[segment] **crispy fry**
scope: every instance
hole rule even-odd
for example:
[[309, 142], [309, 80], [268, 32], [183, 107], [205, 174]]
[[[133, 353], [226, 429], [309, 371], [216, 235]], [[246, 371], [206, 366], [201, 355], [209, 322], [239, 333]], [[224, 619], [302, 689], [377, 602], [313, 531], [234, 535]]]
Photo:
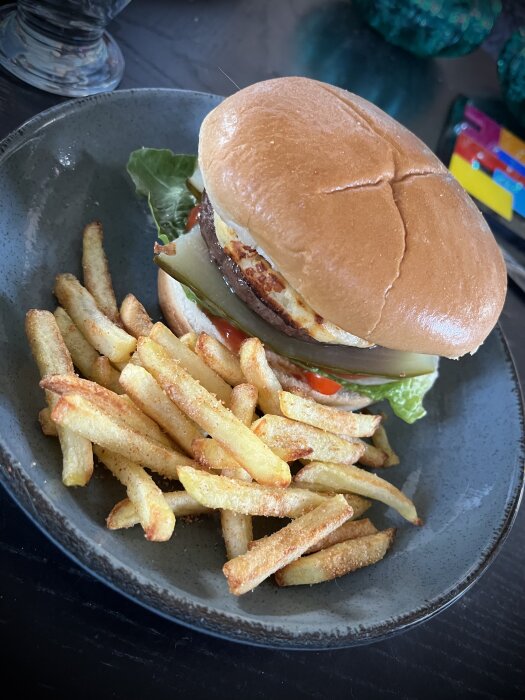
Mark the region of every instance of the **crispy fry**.
[[269, 365], [266, 357], [263, 345], [259, 339], [253, 337], [246, 340], [242, 343], [239, 355], [240, 364], [243, 373], [249, 383], [254, 385], [258, 391], [258, 399], [261, 409], [266, 413], [277, 415], [281, 415], [279, 400], [279, 392], [283, 389], [274, 372]]
[[405, 519], [416, 525], [421, 525], [422, 521], [418, 517], [415, 507], [411, 500], [394, 486], [378, 476], [352, 465], [331, 464], [320, 462], [313, 462], [300, 470], [294, 477], [294, 481], [306, 484], [315, 484], [332, 491], [341, 492], [356, 493], [382, 502], [398, 511]]
[[[354, 511], [353, 515], [349, 520], [354, 520], [360, 518], [372, 505], [372, 501], [369, 499], [353, 493], [345, 493], [345, 498]], [[304, 483], [300, 481], [293, 481], [292, 483], [294, 488], [303, 488], [310, 491], [327, 495], [332, 495], [336, 492], [329, 490], [325, 487], [316, 483]]]
[[[26, 313], [26, 333], [35, 359], [42, 377], [45, 378], [56, 373], [69, 373], [73, 376], [74, 370], [72, 360], [61, 334], [55, 318], [51, 312], [32, 309]], [[62, 480], [66, 486], [85, 486], [89, 481], [93, 471], [93, 456], [91, 444], [88, 440], [73, 433], [66, 428], [56, 427], [63, 455]], [[51, 411], [59, 400], [56, 394], [46, 390], [46, 400]]]
[[183, 466], [179, 470], [179, 477], [187, 492], [204, 505], [210, 508], [218, 508], [251, 515], [258, 515], [295, 518], [310, 510], [326, 500], [326, 494], [311, 492], [306, 489], [292, 487], [285, 489], [274, 487], [262, 486], [253, 482], [248, 482], [217, 475]]
[[254, 414], [258, 398], [258, 393], [256, 387], [250, 384], [242, 383], [235, 386], [232, 391], [229, 405], [230, 409], [239, 420], [247, 426], [251, 426], [254, 418]]
[[[167, 504], [176, 517], [181, 517], [199, 515], [213, 512], [194, 499], [185, 491], [178, 491], [164, 492], [163, 495]], [[134, 503], [128, 497], [115, 505], [107, 517], [106, 522], [108, 529], [114, 530], [132, 527], [140, 522], [138, 512]]]
[[392, 448], [389, 441], [384, 425], [379, 425], [372, 436], [372, 441], [375, 447], [379, 449], [385, 453], [386, 459], [382, 466], [386, 468], [393, 466], [398, 465], [400, 460], [398, 456]]
[[132, 293], [126, 295], [121, 305], [120, 312], [121, 319], [124, 327], [128, 333], [136, 338], [148, 335], [153, 327], [153, 323], [146, 310], [140, 302]]
[[260, 439], [273, 449], [284, 451], [287, 462], [293, 459], [304, 458], [347, 464], [352, 464], [359, 460], [365, 451], [364, 443], [350, 442], [336, 435], [324, 431], [304, 423], [300, 423], [281, 416], [266, 415], [252, 423], [252, 430]]
[[224, 565], [223, 571], [227, 579], [230, 590], [234, 595], [240, 595], [253, 589], [269, 576], [301, 556], [308, 548], [338, 527], [352, 515], [352, 509], [342, 496], [334, 496], [272, 535], [262, 539], [246, 553], [231, 560]]
[[308, 549], [304, 554], [309, 554], [326, 548], [344, 541], [377, 533], [377, 529], [369, 519], [367, 518], [356, 520], [349, 520], [342, 525], [327, 536]]
[[205, 438], [201, 437], [194, 440], [192, 444], [192, 449], [194, 457], [201, 465], [207, 469], [217, 470], [232, 469], [240, 469], [240, 466], [233, 456], [225, 450], [222, 447], [217, 441], [211, 438]]
[[163, 347], [168, 353], [171, 358], [181, 363], [182, 367], [208, 391], [213, 394], [226, 405], [229, 401], [231, 393], [231, 387], [212, 369], [196, 354], [179, 340], [165, 325], [159, 322], [154, 325], [150, 333], [150, 338]]
[[38, 418], [41, 426], [42, 433], [47, 436], [51, 436], [58, 437], [57, 427], [51, 419], [51, 412], [49, 406], [40, 410]]
[[197, 333], [190, 331], [181, 336], [180, 336], [179, 340], [187, 347], [193, 351], [195, 351], [197, 340]]
[[140, 366], [133, 364], [128, 364], [121, 374], [120, 379], [121, 384], [136, 405], [153, 420], [187, 453], [194, 457], [192, 443], [202, 437], [203, 433], [196, 424], [183, 413], [175, 403], [171, 401], [150, 373]]
[[153, 420], [139, 409], [129, 397], [116, 394], [93, 382], [72, 375], [55, 375], [41, 380], [41, 386], [60, 395], [77, 394], [85, 396], [98, 406], [102, 411], [132, 428], [153, 439], [168, 448], [173, 447], [172, 442]]
[[209, 366], [225, 381], [232, 386], [244, 383], [246, 380], [242, 371], [238, 357], [231, 352], [224, 344], [206, 333], [203, 332], [199, 334], [195, 347], [195, 351], [205, 362]]
[[66, 427], [99, 445], [153, 470], [166, 477], [172, 479], [178, 479], [178, 466], [192, 462], [186, 456], [173, 450], [169, 450], [165, 446], [137, 431], [104, 412], [95, 404], [84, 396], [77, 394], [63, 395], [54, 408], [51, 417], [60, 426]]
[[288, 486], [291, 478], [288, 465], [280, 459], [240, 421], [197, 381], [176, 362], [172, 359], [167, 351], [150, 338], [140, 338], [138, 342], [139, 356], [144, 367], [151, 372], [171, 399], [204, 430], [217, 440], [257, 482], [269, 485]]
[[222, 533], [225, 546], [227, 559], [230, 560], [238, 556], [247, 552], [249, 542], [253, 539], [253, 533], [252, 520], [251, 516], [234, 512], [230, 510], [222, 510], [220, 516]]
[[367, 437], [372, 435], [381, 421], [381, 416], [369, 414], [354, 413], [337, 409], [333, 407], [322, 405], [311, 399], [302, 397], [282, 390], [279, 394], [280, 409], [283, 415], [291, 419], [302, 422], [332, 433], [356, 437]]
[[392, 543], [395, 535], [395, 527], [384, 531], [344, 541], [312, 554], [297, 559], [275, 573], [275, 581], [279, 586], [300, 585], [308, 585], [330, 580], [373, 564], [381, 560], [385, 555]]
[[103, 246], [103, 230], [100, 222], [93, 221], [85, 227], [83, 233], [83, 252], [82, 261], [84, 284], [95, 300], [98, 307], [113, 323], [120, 326], [121, 324], [107, 259]]
[[142, 467], [130, 461], [122, 456], [109, 451], [99, 446], [94, 446], [94, 452], [98, 458], [126, 488], [129, 500], [134, 504], [138, 517], [143, 528], [147, 539], [151, 541], [165, 541], [171, 538], [175, 525], [175, 516], [166, 501], [160, 489]]
[[59, 302], [63, 306], [78, 328], [96, 350], [105, 355], [113, 362], [126, 362], [136, 347], [136, 340], [121, 328], [108, 319], [99, 309], [93, 297], [78, 281], [72, 274], [62, 274], [57, 276], [54, 290]]

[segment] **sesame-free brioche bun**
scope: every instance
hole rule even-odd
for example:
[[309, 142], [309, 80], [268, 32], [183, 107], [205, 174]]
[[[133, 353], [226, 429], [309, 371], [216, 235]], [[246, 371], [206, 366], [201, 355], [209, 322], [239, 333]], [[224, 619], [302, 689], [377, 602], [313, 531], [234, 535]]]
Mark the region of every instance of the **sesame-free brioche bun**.
[[254, 244], [318, 314], [347, 331], [370, 342], [393, 349], [455, 357], [475, 351], [495, 325], [502, 308], [506, 291], [506, 269], [494, 237], [474, 203], [442, 164], [418, 138], [371, 103], [344, 90], [306, 78], [292, 77], [259, 82], [227, 98], [206, 117], [200, 130], [199, 163], [207, 195], [220, 218]]

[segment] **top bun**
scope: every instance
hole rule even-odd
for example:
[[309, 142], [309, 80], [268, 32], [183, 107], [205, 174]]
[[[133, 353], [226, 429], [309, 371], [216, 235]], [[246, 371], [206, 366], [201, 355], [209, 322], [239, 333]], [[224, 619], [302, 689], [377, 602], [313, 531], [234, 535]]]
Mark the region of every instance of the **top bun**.
[[476, 350], [494, 326], [502, 309], [506, 291], [506, 269], [493, 235], [474, 203], [431, 151], [413, 134], [368, 101], [336, 87], [313, 80], [295, 77], [270, 80], [252, 85], [227, 98], [206, 117], [200, 130], [199, 161], [207, 193], [216, 212], [225, 222], [253, 241], [318, 314], [358, 337], [392, 349], [457, 357]]

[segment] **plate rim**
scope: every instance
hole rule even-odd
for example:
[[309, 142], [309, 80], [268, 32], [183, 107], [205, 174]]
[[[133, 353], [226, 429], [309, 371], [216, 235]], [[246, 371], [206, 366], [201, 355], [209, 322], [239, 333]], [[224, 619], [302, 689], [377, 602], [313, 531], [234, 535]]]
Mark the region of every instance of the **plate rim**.
[[[91, 575], [120, 594], [156, 614], [196, 631], [231, 641], [267, 648], [294, 650], [322, 650], [352, 647], [386, 639], [424, 622], [446, 609], [468, 591], [495, 559], [512, 528], [522, 499], [525, 481], [525, 410], [524, 395], [510, 348], [499, 322], [495, 330], [504, 351], [506, 365], [517, 393], [518, 417], [521, 430], [518, 460], [517, 484], [507, 503], [505, 517], [498, 532], [482, 557], [466, 577], [449, 590], [417, 609], [381, 624], [355, 632], [329, 634], [326, 630], [318, 634], [306, 632], [294, 633], [281, 627], [250, 620], [231, 613], [212, 611], [213, 622], [210, 622], [210, 610], [203, 605], [182, 600], [167, 589], [161, 589], [169, 603], [178, 603], [164, 609], [151, 602], [159, 599], [159, 586], [138, 577], [128, 568], [119, 572], [108, 554], [93, 551], [93, 542], [65, 518], [31, 480], [30, 473], [9, 451], [0, 434], [0, 483], [16, 504], [50, 541], [69, 558]], [[75, 99], [54, 106], [30, 118], [0, 141], [0, 167], [26, 140], [27, 136], [59, 119], [77, 111], [87, 104], [129, 98], [138, 94], [170, 95], [179, 94], [214, 101], [222, 98], [211, 93], [171, 88], [134, 88]], [[34, 503], [41, 503], [47, 514], [45, 518], [35, 510]], [[46, 523], [46, 517], [51, 517], [53, 523], [61, 523], [53, 531]]]

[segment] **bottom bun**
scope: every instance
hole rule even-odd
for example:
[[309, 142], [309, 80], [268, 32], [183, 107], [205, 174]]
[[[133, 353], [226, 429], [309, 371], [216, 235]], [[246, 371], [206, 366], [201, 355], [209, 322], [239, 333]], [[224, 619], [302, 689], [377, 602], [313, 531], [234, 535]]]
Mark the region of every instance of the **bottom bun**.
[[[182, 285], [162, 270], [158, 272], [158, 293], [159, 303], [165, 319], [168, 325], [177, 336], [181, 336], [189, 332], [199, 333], [204, 332], [224, 343], [224, 339], [205, 313], [190, 299], [186, 295]], [[276, 375], [284, 390], [299, 394], [313, 399], [321, 404], [334, 406], [346, 410], [357, 410], [369, 405], [373, 402], [369, 398], [357, 393], [342, 389], [333, 395], [326, 395], [312, 389], [306, 381], [299, 378], [297, 374], [298, 368], [287, 359], [267, 349], [266, 354], [269, 363]]]

